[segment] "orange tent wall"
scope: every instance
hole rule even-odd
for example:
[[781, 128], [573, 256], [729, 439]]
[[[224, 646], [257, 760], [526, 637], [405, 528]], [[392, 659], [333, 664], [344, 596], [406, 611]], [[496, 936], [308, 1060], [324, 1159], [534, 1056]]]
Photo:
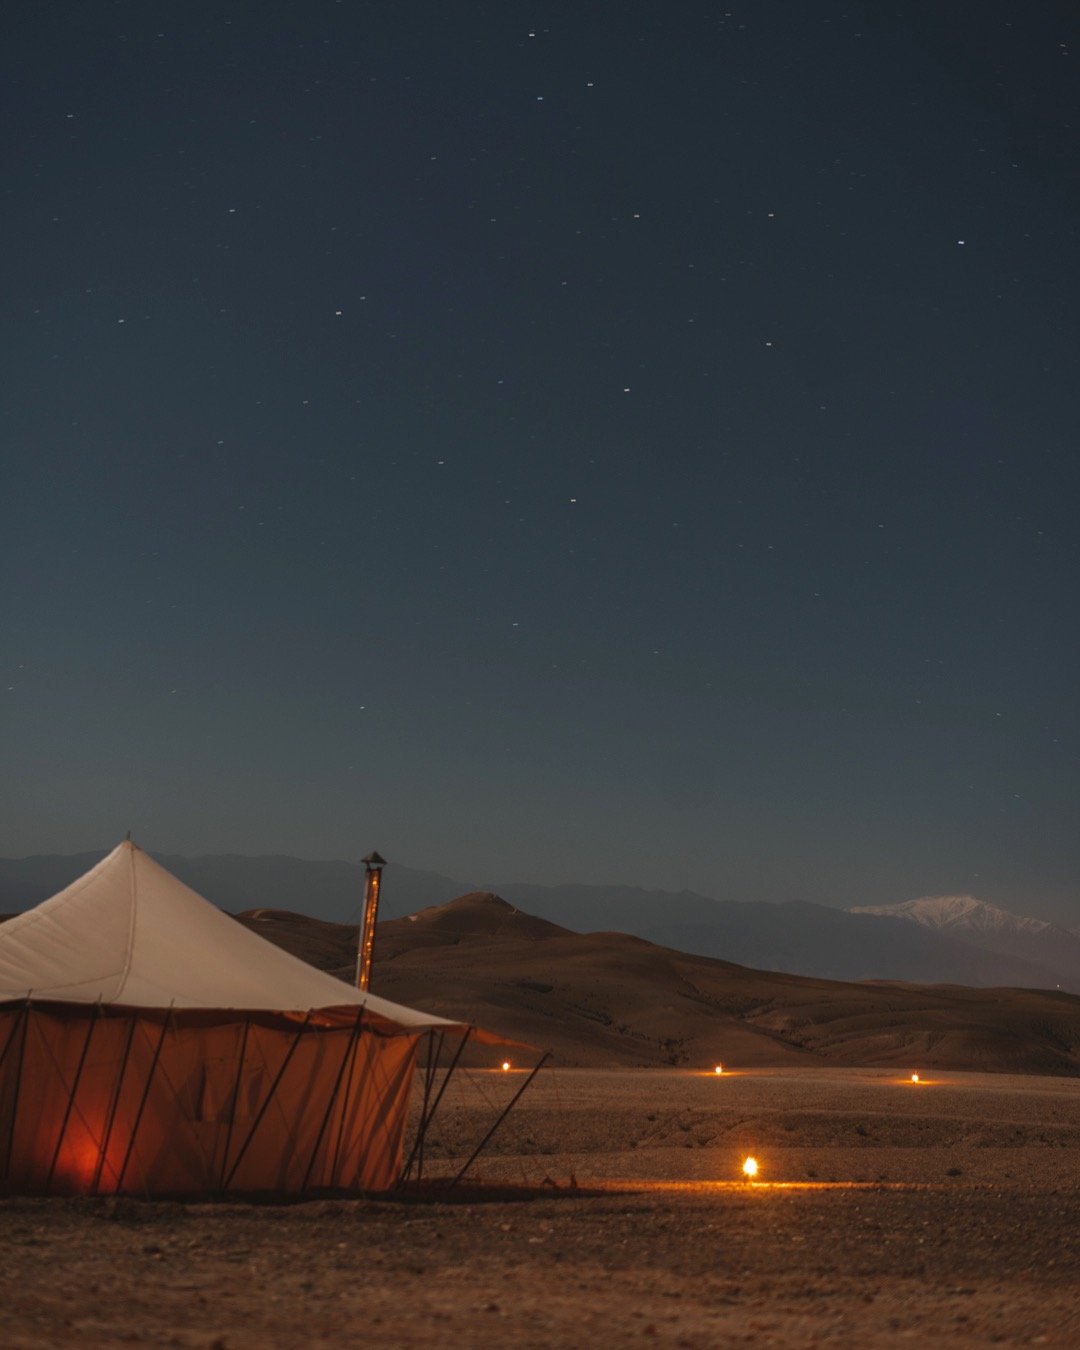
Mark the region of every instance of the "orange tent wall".
[[0, 1008], [0, 1193], [25, 1194], [209, 1195], [266, 1192], [292, 1194], [323, 1187], [376, 1191], [391, 1188], [399, 1174], [418, 1035], [384, 1035], [364, 1024], [362, 1014], [343, 1027], [311, 1015], [305, 1022], [286, 1014], [144, 1010], [95, 1006], [27, 1003]]

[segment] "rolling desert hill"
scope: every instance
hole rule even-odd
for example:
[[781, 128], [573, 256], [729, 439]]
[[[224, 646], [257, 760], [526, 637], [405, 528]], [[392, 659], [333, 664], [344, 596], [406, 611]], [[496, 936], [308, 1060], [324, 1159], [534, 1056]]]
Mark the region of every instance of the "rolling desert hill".
[[[379, 925], [372, 989], [382, 996], [447, 1016], [470, 1020], [516, 1040], [554, 1051], [560, 1064], [582, 1066], [712, 1065], [719, 1060], [733, 1067], [863, 1065], [1080, 1075], [1080, 997], [1049, 991], [838, 982], [756, 970], [666, 948], [620, 932], [576, 933], [522, 912], [491, 893], [480, 892]], [[239, 916], [248, 927], [327, 970], [352, 978], [356, 928], [318, 922], [287, 912], [260, 910]]]

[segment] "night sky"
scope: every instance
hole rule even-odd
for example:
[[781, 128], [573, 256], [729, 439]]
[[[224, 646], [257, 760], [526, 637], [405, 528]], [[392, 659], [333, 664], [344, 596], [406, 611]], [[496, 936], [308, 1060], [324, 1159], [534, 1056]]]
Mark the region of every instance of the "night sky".
[[5, 761], [0, 852], [11, 855], [111, 847], [128, 830], [150, 851], [384, 855], [471, 881], [635, 881], [736, 899], [879, 903], [961, 891], [1040, 917], [1080, 923], [1077, 745], [1078, 407], [1080, 376], [1080, 8], [1073, 3], [810, 0], [394, 3], [55, 0], [5, 7], [3, 42], [3, 594]]

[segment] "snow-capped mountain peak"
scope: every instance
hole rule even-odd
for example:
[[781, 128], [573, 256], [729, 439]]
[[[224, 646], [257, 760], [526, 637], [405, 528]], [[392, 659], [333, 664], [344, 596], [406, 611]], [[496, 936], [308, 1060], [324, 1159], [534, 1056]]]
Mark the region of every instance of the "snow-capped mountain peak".
[[1010, 933], [1040, 934], [1052, 932], [1055, 926], [1042, 920], [1016, 915], [969, 895], [927, 896], [893, 905], [852, 907], [851, 912], [907, 919], [928, 928], [939, 930], [959, 929], [990, 935], [1004, 935]]

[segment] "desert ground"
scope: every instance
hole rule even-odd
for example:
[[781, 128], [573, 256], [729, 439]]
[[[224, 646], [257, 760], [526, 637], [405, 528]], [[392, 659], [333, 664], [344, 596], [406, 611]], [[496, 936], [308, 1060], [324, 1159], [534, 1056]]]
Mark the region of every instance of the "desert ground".
[[[526, 1076], [516, 1062], [510, 1070], [473, 1069], [454, 1075], [427, 1136], [424, 1182], [383, 1199], [319, 1198], [291, 1205], [12, 1199], [0, 1202], [4, 1344], [14, 1347], [139, 1344], [226, 1348], [354, 1344], [566, 1347], [631, 1343], [680, 1346], [1077, 1345], [1080, 1334], [1080, 1079], [929, 1072], [917, 1086], [893, 1069], [696, 1069], [541, 1070], [464, 1183], [450, 1191], [445, 1185]], [[741, 1180], [741, 1160], [752, 1152], [761, 1162], [757, 1185]]]

